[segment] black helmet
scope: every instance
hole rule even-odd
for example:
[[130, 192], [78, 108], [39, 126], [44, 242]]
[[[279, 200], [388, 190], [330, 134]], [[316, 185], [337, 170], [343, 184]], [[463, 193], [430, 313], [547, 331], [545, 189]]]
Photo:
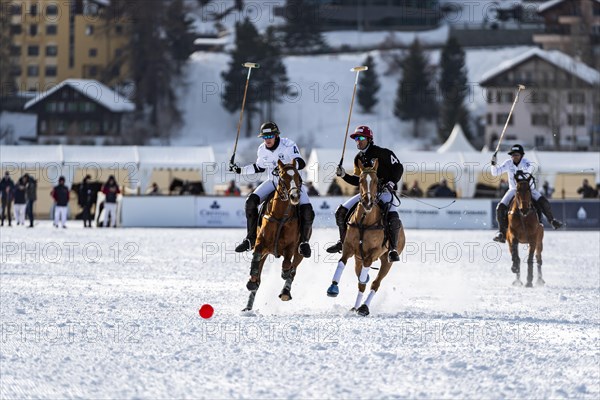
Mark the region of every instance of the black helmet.
[[266, 122], [261, 125], [260, 130], [258, 137], [262, 137], [270, 135], [279, 135], [280, 133], [278, 126], [273, 122], [268, 121], [270, 122]]
[[521, 155], [525, 155], [523, 147], [519, 144], [514, 144], [516, 145], [513, 145], [508, 153], [510, 155], [512, 155], [514, 153], [520, 153]]

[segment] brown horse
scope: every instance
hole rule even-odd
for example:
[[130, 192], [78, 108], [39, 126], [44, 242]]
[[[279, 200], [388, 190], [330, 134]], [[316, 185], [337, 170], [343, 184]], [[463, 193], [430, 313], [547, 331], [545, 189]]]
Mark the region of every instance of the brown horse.
[[[384, 243], [385, 237], [385, 224], [382, 217], [382, 210], [378, 203], [377, 197], [378, 189], [378, 179], [377, 174], [378, 162], [376, 158], [372, 167], [365, 167], [359, 159], [358, 163], [360, 174], [359, 179], [360, 199], [355, 211], [351, 216], [348, 223], [349, 227], [343, 244], [342, 253], [336, 272], [336, 276], [340, 276], [349, 258], [354, 255], [355, 261], [355, 271], [358, 278], [358, 292], [354, 307], [350, 310], [364, 316], [370, 315], [369, 306], [372, 299], [379, 288], [382, 281], [388, 273], [392, 265], [387, 256], [388, 248]], [[369, 280], [368, 273], [372, 265], [378, 259], [382, 262], [377, 276], [371, 284], [371, 289], [366, 301], [361, 305], [363, 295]], [[397, 247], [399, 255], [403, 250], [406, 242], [404, 229], [400, 228]], [[336, 282], [331, 286], [338, 286]]]
[[300, 223], [297, 213], [297, 206], [300, 200], [301, 181], [299, 173], [294, 164], [284, 164], [279, 160], [277, 171], [279, 178], [273, 199], [267, 204], [266, 211], [257, 228], [257, 237], [250, 269], [250, 278], [246, 286], [250, 293], [247, 306], [243, 311], [248, 311], [252, 309], [256, 293], [260, 285], [263, 266], [269, 254], [273, 254], [276, 258], [283, 257], [281, 278], [286, 281], [279, 296], [282, 301], [288, 301], [292, 299], [291, 292], [291, 286], [295, 276], [297, 267], [301, 262], [303, 258], [297, 251], [300, 239]]
[[512, 284], [516, 286], [523, 286], [520, 277], [520, 260], [518, 252], [518, 247], [519, 243], [525, 243], [529, 246], [527, 282], [525, 287], [533, 287], [533, 259], [535, 253], [538, 271], [538, 276], [537, 285], [541, 286], [545, 284], [542, 275], [542, 257], [544, 229], [538, 217], [538, 215], [533, 203], [530, 187], [532, 176], [528, 174], [520, 174], [514, 177], [517, 179], [517, 189], [516, 194], [508, 215], [508, 224], [507, 239], [508, 245], [512, 258], [512, 266], [511, 271], [516, 274], [516, 279]]

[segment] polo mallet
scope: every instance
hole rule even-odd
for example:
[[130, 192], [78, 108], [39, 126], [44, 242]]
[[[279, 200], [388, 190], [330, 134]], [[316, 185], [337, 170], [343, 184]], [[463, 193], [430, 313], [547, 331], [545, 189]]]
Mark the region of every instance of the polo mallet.
[[246, 99], [247, 91], [249, 83], [252, 68], [258, 68], [261, 66], [256, 63], [247, 62], [241, 65], [244, 67], [248, 68], [248, 72], [246, 81], [245, 86], [242, 104], [237, 129], [237, 133], [235, 142], [232, 156], [230, 160], [230, 164], [234, 163], [236, 151], [240, 133]]
[[495, 151], [494, 156], [498, 153], [500, 146], [501, 143], [506, 130], [513, 111], [518, 100], [520, 91], [525, 89], [526, 87], [523, 85], [519, 84], [518, 86], [518, 90], [506, 121], [502, 132]]
[[360, 72], [368, 70], [368, 66], [358, 66], [351, 69], [352, 72], [356, 72], [356, 76], [351, 103], [349, 113], [345, 135], [341, 159], [340, 160], [339, 165], [340, 169], [342, 166], [346, 145], [351, 117], [357, 87], [359, 75]]

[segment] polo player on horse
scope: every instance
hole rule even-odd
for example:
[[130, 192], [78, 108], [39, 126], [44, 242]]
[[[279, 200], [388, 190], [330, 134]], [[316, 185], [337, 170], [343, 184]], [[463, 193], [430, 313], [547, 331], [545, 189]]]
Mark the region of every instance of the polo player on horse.
[[[354, 159], [354, 169], [353, 174], [347, 174], [341, 166], [337, 167], [336, 174], [346, 182], [354, 186], [358, 186], [360, 172], [358, 164], [359, 159], [364, 165], [371, 165], [373, 159], [379, 159], [377, 174], [380, 183], [378, 199], [380, 204], [383, 204], [383, 211], [387, 211], [387, 221], [390, 234], [388, 258], [391, 262], [400, 261], [397, 246], [401, 223], [397, 209], [398, 205], [394, 204], [394, 194], [397, 189], [397, 184], [403, 173], [403, 166], [392, 151], [374, 144], [374, 138], [372, 130], [367, 126], [361, 125], [356, 128], [354, 133], [350, 137], [355, 140], [359, 151]], [[335, 214], [336, 222], [339, 229], [340, 239], [336, 244], [325, 250], [330, 253], [341, 252], [347, 229], [346, 218], [348, 212], [360, 199], [360, 194], [356, 194], [338, 207]]]
[[[492, 157], [491, 164], [491, 172], [493, 176], [501, 176], [505, 171], [508, 175], [509, 189], [505, 194], [501, 201], [496, 208], [496, 214], [499, 230], [493, 240], [505, 244], [508, 225], [508, 208], [510, 201], [514, 198], [517, 188], [516, 175], [528, 174], [533, 175], [534, 171], [534, 165], [527, 159], [523, 157], [525, 153], [521, 144], [515, 144], [508, 153], [512, 158], [505, 161], [500, 165], [497, 165], [497, 159], [496, 154]], [[538, 191], [532, 182], [531, 189], [531, 194], [543, 213], [554, 229], [560, 228], [563, 224], [554, 218], [549, 201]]]

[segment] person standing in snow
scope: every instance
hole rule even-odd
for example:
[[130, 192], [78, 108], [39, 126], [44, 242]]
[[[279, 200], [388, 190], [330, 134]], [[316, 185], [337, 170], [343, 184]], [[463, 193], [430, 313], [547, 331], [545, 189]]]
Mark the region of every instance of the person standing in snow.
[[61, 176], [58, 181], [58, 185], [53, 188], [51, 195], [55, 201], [54, 216], [54, 226], [58, 228], [60, 222], [62, 228], [66, 228], [66, 222], [67, 218], [69, 197], [70, 196], [69, 189], [65, 185], [65, 180], [64, 176]]
[[114, 228], [116, 228], [117, 222], [116, 209], [117, 211], [117, 197], [119, 193], [120, 195], [120, 190], [113, 175], [111, 175], [108, 179], [104, 186], [102, 187], [102, 191], [105, 195], [104, 208], [104, 221], [103, 225], [106, 227], [109, 227], [109, 214], [110, 216], [110, 220]]

